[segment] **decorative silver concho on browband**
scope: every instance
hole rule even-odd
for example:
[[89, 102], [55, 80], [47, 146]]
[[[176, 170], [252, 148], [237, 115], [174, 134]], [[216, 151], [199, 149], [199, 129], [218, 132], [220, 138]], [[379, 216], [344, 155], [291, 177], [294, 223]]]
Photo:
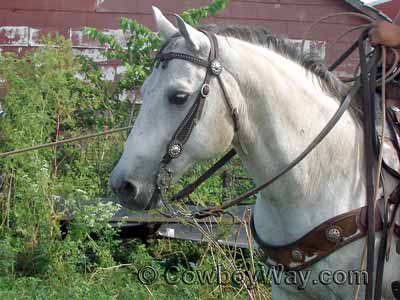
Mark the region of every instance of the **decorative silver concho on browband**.
[[222, 70], [222, 66], [220, 62], [217, 60], [213, 60], [215, 61], [212, 61], [210, 65], [210, 69], [213, 75], [217, 76], [221, 74]]

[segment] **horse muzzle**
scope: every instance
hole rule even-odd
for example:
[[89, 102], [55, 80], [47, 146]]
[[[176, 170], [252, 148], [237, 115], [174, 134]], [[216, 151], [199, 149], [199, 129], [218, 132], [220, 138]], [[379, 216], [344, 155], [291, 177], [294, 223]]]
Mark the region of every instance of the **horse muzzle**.
[[158, 206], [159, 198], [159, 194], [156, 189], [153, 183], [149, 183], [145, 181], [134, 178], [130, 178], [113, 173], [110, 178], [110, 187], [117, 196], [120, 204], [125, 208], [135, 210], [144, 210], [154, 208]]

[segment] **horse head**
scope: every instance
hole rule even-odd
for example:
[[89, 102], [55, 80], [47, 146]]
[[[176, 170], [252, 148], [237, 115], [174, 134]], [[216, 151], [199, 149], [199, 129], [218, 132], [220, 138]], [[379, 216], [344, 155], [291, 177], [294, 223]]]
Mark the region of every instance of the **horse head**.
[[[208, 68], [187, 60], [177, 59], [172, 59], [167, 61], [157, 61], [150, 75], [145, 81], [141, 89], [142, 101], [141, 109], [130, 134], [126, 142], [122, 156], [113, 171], [110, 180], [110, 185], [112, 189], [118, 196], [122, 205], [128, 208], [137, 209], [147, 209], [157, 207], [159, 202], [159, 191], [157, 187], [157, 177], [160, 171], [160, 165], [169, 149], [178, 129], [190, 115], [196, 103], [200, 98], [200, 94], [204, 93], [204, 84]], [[192, 128], [183, 145], [176, 145], [182, 150], [178, 157], [163, 164], [171, 174], [171, 182], [175, 182], [196, 162], [212, 158], [223, 152], [231, 145], [234, 135], [234, 128], [231, 115], [223, 99], [224, 95], [218, 85], [217, 79], [211, 76], [207, 84], [207, 97], [202, 108], [201, 117], [195, 120]], [[160, 36], [165, 44], [159, 54], [174, 53], [184, 54], [207, 62], [210, 54], [211, 42], [207, 35], [184, 22], [180, 17], [176, 16], [177, 28], [157, 9], [153, 7], [155, 20]]]

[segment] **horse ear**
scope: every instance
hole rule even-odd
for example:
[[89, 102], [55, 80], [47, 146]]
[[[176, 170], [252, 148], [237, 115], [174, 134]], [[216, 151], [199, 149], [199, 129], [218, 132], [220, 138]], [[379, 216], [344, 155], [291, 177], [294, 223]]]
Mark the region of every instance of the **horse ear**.
[[178, 32], [177, 28], [169, 21], [157, 7], [153, 6], [152, 7], [153, 11], [153, 15], [155, 20], [157, 30], [164, 41], [166, 40]]
[[199, 31], [188, 24], [178, 15], [175, 15], [176, 17], [177, 24], [179, 31], [185, 39], [189, 46], [196, 51], [200, 50], [201, 41], [205, 38], [204, 34], [203, 34]]

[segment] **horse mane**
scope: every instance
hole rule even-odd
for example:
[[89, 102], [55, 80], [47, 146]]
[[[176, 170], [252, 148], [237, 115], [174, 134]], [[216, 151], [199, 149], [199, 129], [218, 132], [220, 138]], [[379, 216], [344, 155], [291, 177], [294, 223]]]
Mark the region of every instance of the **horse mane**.
[[273, 34], [267, 29], [263, 27], [253, 27], [241, 25], [203, 25], [199, 27], [201, 29], [212, 32], [221, 36], [232, 37], [249, 43], [266, 47], [297, 63], [316, 76], [324, 90], [331, 95], [341, 100], [346, 95], [348, 88], [335, 74], [329, 71], [323, 59], [315, 52], [303, 53], [298, 45], [294, 43], [287, 38]]

